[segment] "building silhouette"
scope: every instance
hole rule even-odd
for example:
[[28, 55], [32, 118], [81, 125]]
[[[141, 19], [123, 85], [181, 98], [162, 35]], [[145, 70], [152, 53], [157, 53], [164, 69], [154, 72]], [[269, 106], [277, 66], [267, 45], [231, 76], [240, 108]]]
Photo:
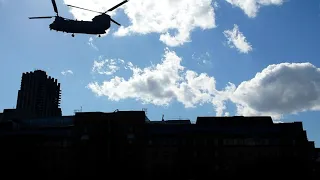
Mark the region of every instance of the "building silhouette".
[[29, 117], [33, 117], [38, 118], [43, 117], [62, 116], [61, 108], [59, 108], [60, 104], [60, 83], [58, 83], [56, 79], [47, 76], [46, 72], [41, 70], [37, 70], [33, 72], [22, 73], [22, 77], [20, 90], [18, 91], [18, 95], [16, 109], [19, 113], [28, 114]]
[[[6, 168], [15, 170], [23, 173], [25, 177], [61, 178], [84, 177], [90, 178], [101, 177], [133, 178], [146, 179], [197, 179], [202, 180], [215, 178], [219, 179], [228, 178], [239, 178], [256, 179], [259, 174], [266, 178], [282, 176], [288, 178], [301, 176], [305, 179], [312, 179], [319, 171], [315, 164], [315, 149], [313, 141], [309, 141], [301, 122], [274, 124], [271, 117], [244, 117], [240, 116], [226, 117], [198, 117], [194, 124], [189, 120], [168, 120], [152, 121], [147, 118], [144, 111], [116, 111], [107, 113], [99, 112], [79, 112], [72, 116], [67, 116], [33, 119], [22, 119], [13, 123], [10, 130], [8, 123], [5, 129], [0, 130], [0, 141], [2, 145], [0, 156], [6, 167], [2, 172], [10, 172]], [[33, 173], [36, 168], [37, 174]]]
[[59, 106], [60, 98], [60, 85], [57, 80], [50, 77], [43, 71], [39, 70], [22, 74], [21, 88], [18, 92], [17, 109], [5, 109], [0, 116], [0, 157], [2, 165], [1, 172], [3, 177], [7, 175], [13, 178], [49, 179], [108, 178], [126, 179], [126, 178], [147, 180], [151, 179], [156, 180], [164, 179], [187, 180], [225, 179], [238, 178], [255, 179], [259, 178], [270, 179], [275, 177], [313, 179], [320, 179], [320, 149], [315, 147], [314, 142], [309, 140], [301, 122], [283, 123], [274, 123], [270, 116], [259, 116], [247, 117], [241, 116], [219, 117], [198, 117], [195, 122], [188, 120], [167, 120], [163, 115], [161, 120], [150, 120], [147, 116], [145, 111], [84, 112], [78, 112], [70, 116], [62, 116]]

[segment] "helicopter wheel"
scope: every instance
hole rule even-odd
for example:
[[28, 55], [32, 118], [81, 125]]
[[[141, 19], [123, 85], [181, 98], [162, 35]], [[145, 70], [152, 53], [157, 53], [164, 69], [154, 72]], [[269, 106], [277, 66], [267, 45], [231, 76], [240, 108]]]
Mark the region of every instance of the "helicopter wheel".
[[75, 35], [73, 34], [70, 36], [75, 37]]
[[101, 35], [98, 35], [98, 37], [101, 37]]

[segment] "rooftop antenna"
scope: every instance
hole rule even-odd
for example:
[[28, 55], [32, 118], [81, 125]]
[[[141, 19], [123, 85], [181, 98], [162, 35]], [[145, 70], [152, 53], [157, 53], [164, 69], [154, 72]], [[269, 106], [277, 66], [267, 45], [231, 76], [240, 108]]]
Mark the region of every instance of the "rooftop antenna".
[[75, 115], [77, 112], [82, 112], [82, 107], [81, 105], [80, 109], [75, 109], [74, 111]]

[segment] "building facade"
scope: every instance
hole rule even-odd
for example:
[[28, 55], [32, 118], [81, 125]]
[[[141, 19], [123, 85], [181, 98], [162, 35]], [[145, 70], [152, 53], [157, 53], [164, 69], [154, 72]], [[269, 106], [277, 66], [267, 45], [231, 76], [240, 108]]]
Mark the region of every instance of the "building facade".
[[61, 92], [60, 87], [60, 83], [56, 82], [58, 80], [51, 77], [48, 77], [45, 71], [37, 70], [33, 72], [22, 73], [22, 77], [20, 90], [18, 91], [18, 95], [16, 108], [19, 114], [23, 114], [27, 117], [45, 117], [60, 116], [62, 115], [60, 107], [60, 98]]
[[72, 177], [107, 178], [114, 177], [121, 178], [158, 179], [183, 179], [238, 178], [256, 179], [258, 175], [267, 178], [283, 176], [287, 178], [301, 176], [305, 178], [314, 176], [315, 169], [314, 165], [315, 153], [314, 143], [308, 140], [301, 122], [274, 124], [271, 117], [198, 117], [194, 124], [189, 120], [175, 120], [149, 121], [144, 111], [116, 111], [111, 113], [93, 112], [82, 112], [70, 117], [49, 118], [16, 122], [15, 130], [7, 130], [0, 131], [0, 141], [3, 146], [1, 155], [10, 162], [14, 158], [13, 168], [25, 168], [27, 172], [31, 173], [33, 169], [39, 169], [49, 177]]

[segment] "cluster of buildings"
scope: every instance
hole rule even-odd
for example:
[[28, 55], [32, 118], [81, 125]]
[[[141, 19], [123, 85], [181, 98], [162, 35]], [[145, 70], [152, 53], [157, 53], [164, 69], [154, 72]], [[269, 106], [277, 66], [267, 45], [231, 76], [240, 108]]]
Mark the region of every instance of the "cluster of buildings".
[[283, 123], [273, 123], [271, 117], [258, 116], [254, 117], [235, 116], [229, 117], [198, 117], [194, 123], [189, 120], [165, 120], [155, 121], [149, 120], [144, 111], [88, 112], [78, 112], [71, 116], [63, 116], [59, 107], [60, 97], [60, 85], [55, 79], [48, 77], [44, 71], [39, 70], [22, 75], [21, 89], [18, 94], [17, 105], [15, 109], [5, 109], [0, 115], [0, 158], [3, 165], [2, 170], [4, 174], [8, 173], [11, 177], [16, 176], [53, 179], [86, 177], [121, 178], [158, 179], [198, 180], [214, 178], [245, 178], [249, 179], [282, 177], [289, 178], [303, 177], [305, 179], [319, 179], [320, 152], [319, 148], [315, 148], [314, 142], [309, 140], [301, 122]]

